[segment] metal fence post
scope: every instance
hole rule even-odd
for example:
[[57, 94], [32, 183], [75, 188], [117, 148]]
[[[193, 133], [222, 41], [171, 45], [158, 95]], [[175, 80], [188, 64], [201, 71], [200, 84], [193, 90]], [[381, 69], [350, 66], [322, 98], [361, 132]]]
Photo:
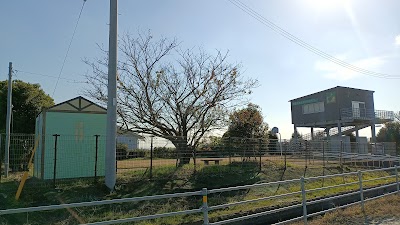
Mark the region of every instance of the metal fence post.
[[357, 153], [360, 154], [360, 150], [359, 143], [360, 142], [356, 141], [356, 145]]
[[360, 171], [358, 171], [358, 175], [360, 190], [360, 195], [361, 205], [361, 209], [363, 213], [365, 212], [364, 203], [363, 187], [362, 178], [362, 172]]
[[228, 138], [228, 142], [227, 143], [229, 159], [229, 165], [231, 169], [231, 162], [232, 164], [231, 155], [231, 147], [230, 146], [231, 142], [231, 138], [229, 136]]
[[95, 164], [94, 173], [95, 179], [95, 183], [97, 183], [97, 172], [98, 156], [98, 139], [100, 135], [94, 135], [95, 137]]
[[305, 162], [304, 175], [303, 175], [305, 178], [307, 170], [308, 166], [307, 161], [307, 150], [308, 152], [307, 145], [307, 140], [305, 140], [305, 153], [304, 158], [305, 156]]
[[306, 139], [305, 141], [305, 166], [307, 167], [308, 152], [308, 143]]
[[[342, 162], [343, 158], [342, 160], [343, 148], [343, 142], [341, 139], [340, 144], [340, 160], [339, 158], [340, 162], [340, 168], [343, 169], [343, 160]], [[343, 170], [342, 171], [343, 173]]]
[[203, 225], [209, 225], [208, 210], [209, 212], [208, 203], [208, 193], [207, 188], [203, 188], [202, 191], [202, 199], [203, 203], [202, 207], [203, 215]]
[[396, 187], [398, 193], [400, 189], [399, 185], [398, 172], [398, 170], [397, 165], [395, 165], [395, 169], [396, 181]]
[[55, 137], [54, 153], [54, 161], [53, 176], [53, 186], [55, 189], [56, 185], [56, 179], [57, 163], [57, 143], [58, 137], [61, 135], [57, 134], [52, 135]]
[[322, 186], [324, 186], [324, 182], [325, 170], [325, 143], [326, 142], [322, 141], [322, 165], [323, 163], [322, 172], [322, 177], [323, 175], [322, 182]]
[[302, 177], [300, 178], [301, 186], [302, 199], [303, 215], [303, 220], [305, 225], [307, 225], [307, 203], [306, 196], [305, 181], [304, 177]]
[[149, 178], [152, 179], [153, 174], [152, 170], [153, 172], [153, 136], [154, 138], [153, 134], [151, 137], [150, 154], [150, 167], [149, 174]]
[[3, 160], [2, 153], [3, 155], [2, 146], [2, 135], [0, 132], [0, 182], [1, 184], [2, 172], [2, 164]]
[[261, 151], [262, 147], [262, 141], [260, 137], [259, 142], [259, 172], [263, 171], [262, 170], [262, 149]]
[[[284, 169], [286, 172], [287, 166], [287, 146], [285, 147], [284, 156]], [[280, 148], [282, 149], [281, 142], [280, 144]]]

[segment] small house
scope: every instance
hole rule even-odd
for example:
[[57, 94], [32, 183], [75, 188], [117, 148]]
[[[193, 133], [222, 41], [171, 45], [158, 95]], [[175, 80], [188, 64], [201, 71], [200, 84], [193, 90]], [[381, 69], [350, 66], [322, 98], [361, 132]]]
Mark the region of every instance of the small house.
[[122, 129], [118, 129], [117, 132], [116, 142], [120, 144], [124, 144], [127, 146], [128, 150], [128, 152], [131, 151], [135, 151], [133, 150], [139, 149], [139, 140], [145, 141], [143, 140], [146, 139], [142, 136], [134, 132], [128, 131]]
[[365, 128], [370, 127], [371, 131], [372, 140], [376, 141], [375, 125], [394, 120], [394, 113], [390, 111], [379, 110], [375, 110], [373, 95], [375, 91], [337, 86], [332, 88], [290, 100], [291, 106], [291, 112], [292, 122], [295, 130], [300, 127], [306, 127], [311, 129], [311, 139], [314, 139], [314, 128], [323, 128], [328, 139], [342, 140], [342, 136], [356, 131], [356, 138], [361, 141], [358, 131]]
[[73, 99], [66, 101], [43, 110], [36, 118], [36, 125], [35, 132], [38, 143], [38, 147], [34, 159], [34, 176], [43, 179], [56, 179], [104, 176], [105, 166], [106, 123], [107, 113], [106, 109], [80, 96]]

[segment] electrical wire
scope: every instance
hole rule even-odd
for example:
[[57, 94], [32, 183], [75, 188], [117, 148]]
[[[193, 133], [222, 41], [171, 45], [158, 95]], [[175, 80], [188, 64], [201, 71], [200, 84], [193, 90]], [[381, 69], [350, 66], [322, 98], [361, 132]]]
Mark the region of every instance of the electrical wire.
[[290, 33], [264, 17], [254, 10], [239, 0], [227, 0], [231, 3], [261, 23], [282, 36], [296, 44], [317, 55], [330, 61], [347, 69], [366, 75], [378, 78], [391, 79], [400, 79], [400, 75], [392, 75], [384, 73], [375, 72], [358, 67], [337, 58], [311, 45]]
[[[19, 70], [15, 70], [15, 72], [23, 73], [28, 74], [40, 76], [54, 78], [62, 80], [64, 80], [69, 83], [89, 83], [86, 81], [81, 81], [72, 79], [57, 77], [59, 76], [55, 76], [39, 73], [37, 73], [25, 71]], [[83, 76], [84, 77], [83, 75], [79, 75], [79, 76]]]
[[60, 80], [64, 67], [67, 58], [71, 47], [72, 43], [73, 40], [79, 23], [81, 16], [83, 10], [86, 2], [86, 0], [83, 0], [83, 2], [78, 18], [76, 23], [75, 26], [71, 39], [68, 46], [67, 51], [64, 58], [61, 69], [58, 76], [54, 89], [52, 95], [53, 98], [55, 93], [55, 92], [57, 88], [59, 80]]
[[16, 75], [14, 76], [18, 78], [18, 74], [17, 76], [18, 71], [14, 69], [12, 69], [12, 75]]

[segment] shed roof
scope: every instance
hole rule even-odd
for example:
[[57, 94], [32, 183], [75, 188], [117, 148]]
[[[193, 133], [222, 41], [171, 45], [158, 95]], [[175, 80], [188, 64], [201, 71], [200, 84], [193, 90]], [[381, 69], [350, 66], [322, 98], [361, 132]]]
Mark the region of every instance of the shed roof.
[[61, 103], [55, 105], [47, 109], [46, 110], [46, 111], [57, 112], [73, 112], [78, 113], [76, 112], [85, 113], [94, 113], [105, 114], [107, 113], [107, 109], [85, 98], [81, 96], [78, 96], [78, 97], [71, 99]]
[[362, 89], [353, 88], [349, 87], [338, 86], [331, 88], [317, 92], [307, 95], [300, 97], [290, 100], [289, 101], [289, 102], [303, 98], [308, 97], [312, 95], [327, 91], [331, 91], [337, 89], [347, 89], [358, 90], [370, 92], [374, 92], [374, 91]]

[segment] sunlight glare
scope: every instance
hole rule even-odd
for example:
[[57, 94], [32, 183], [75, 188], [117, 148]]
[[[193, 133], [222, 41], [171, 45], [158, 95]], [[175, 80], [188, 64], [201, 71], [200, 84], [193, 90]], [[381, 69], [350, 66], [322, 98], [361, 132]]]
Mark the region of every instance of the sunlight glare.
[[320, 12], [323, 11], [327, 11], [332, 10], [337, 8], [341, 8], [346, 5], [349, 4], [350, 0], [306, 0], [307, 4], [308, 5], [313, 9], [316, 11]]

